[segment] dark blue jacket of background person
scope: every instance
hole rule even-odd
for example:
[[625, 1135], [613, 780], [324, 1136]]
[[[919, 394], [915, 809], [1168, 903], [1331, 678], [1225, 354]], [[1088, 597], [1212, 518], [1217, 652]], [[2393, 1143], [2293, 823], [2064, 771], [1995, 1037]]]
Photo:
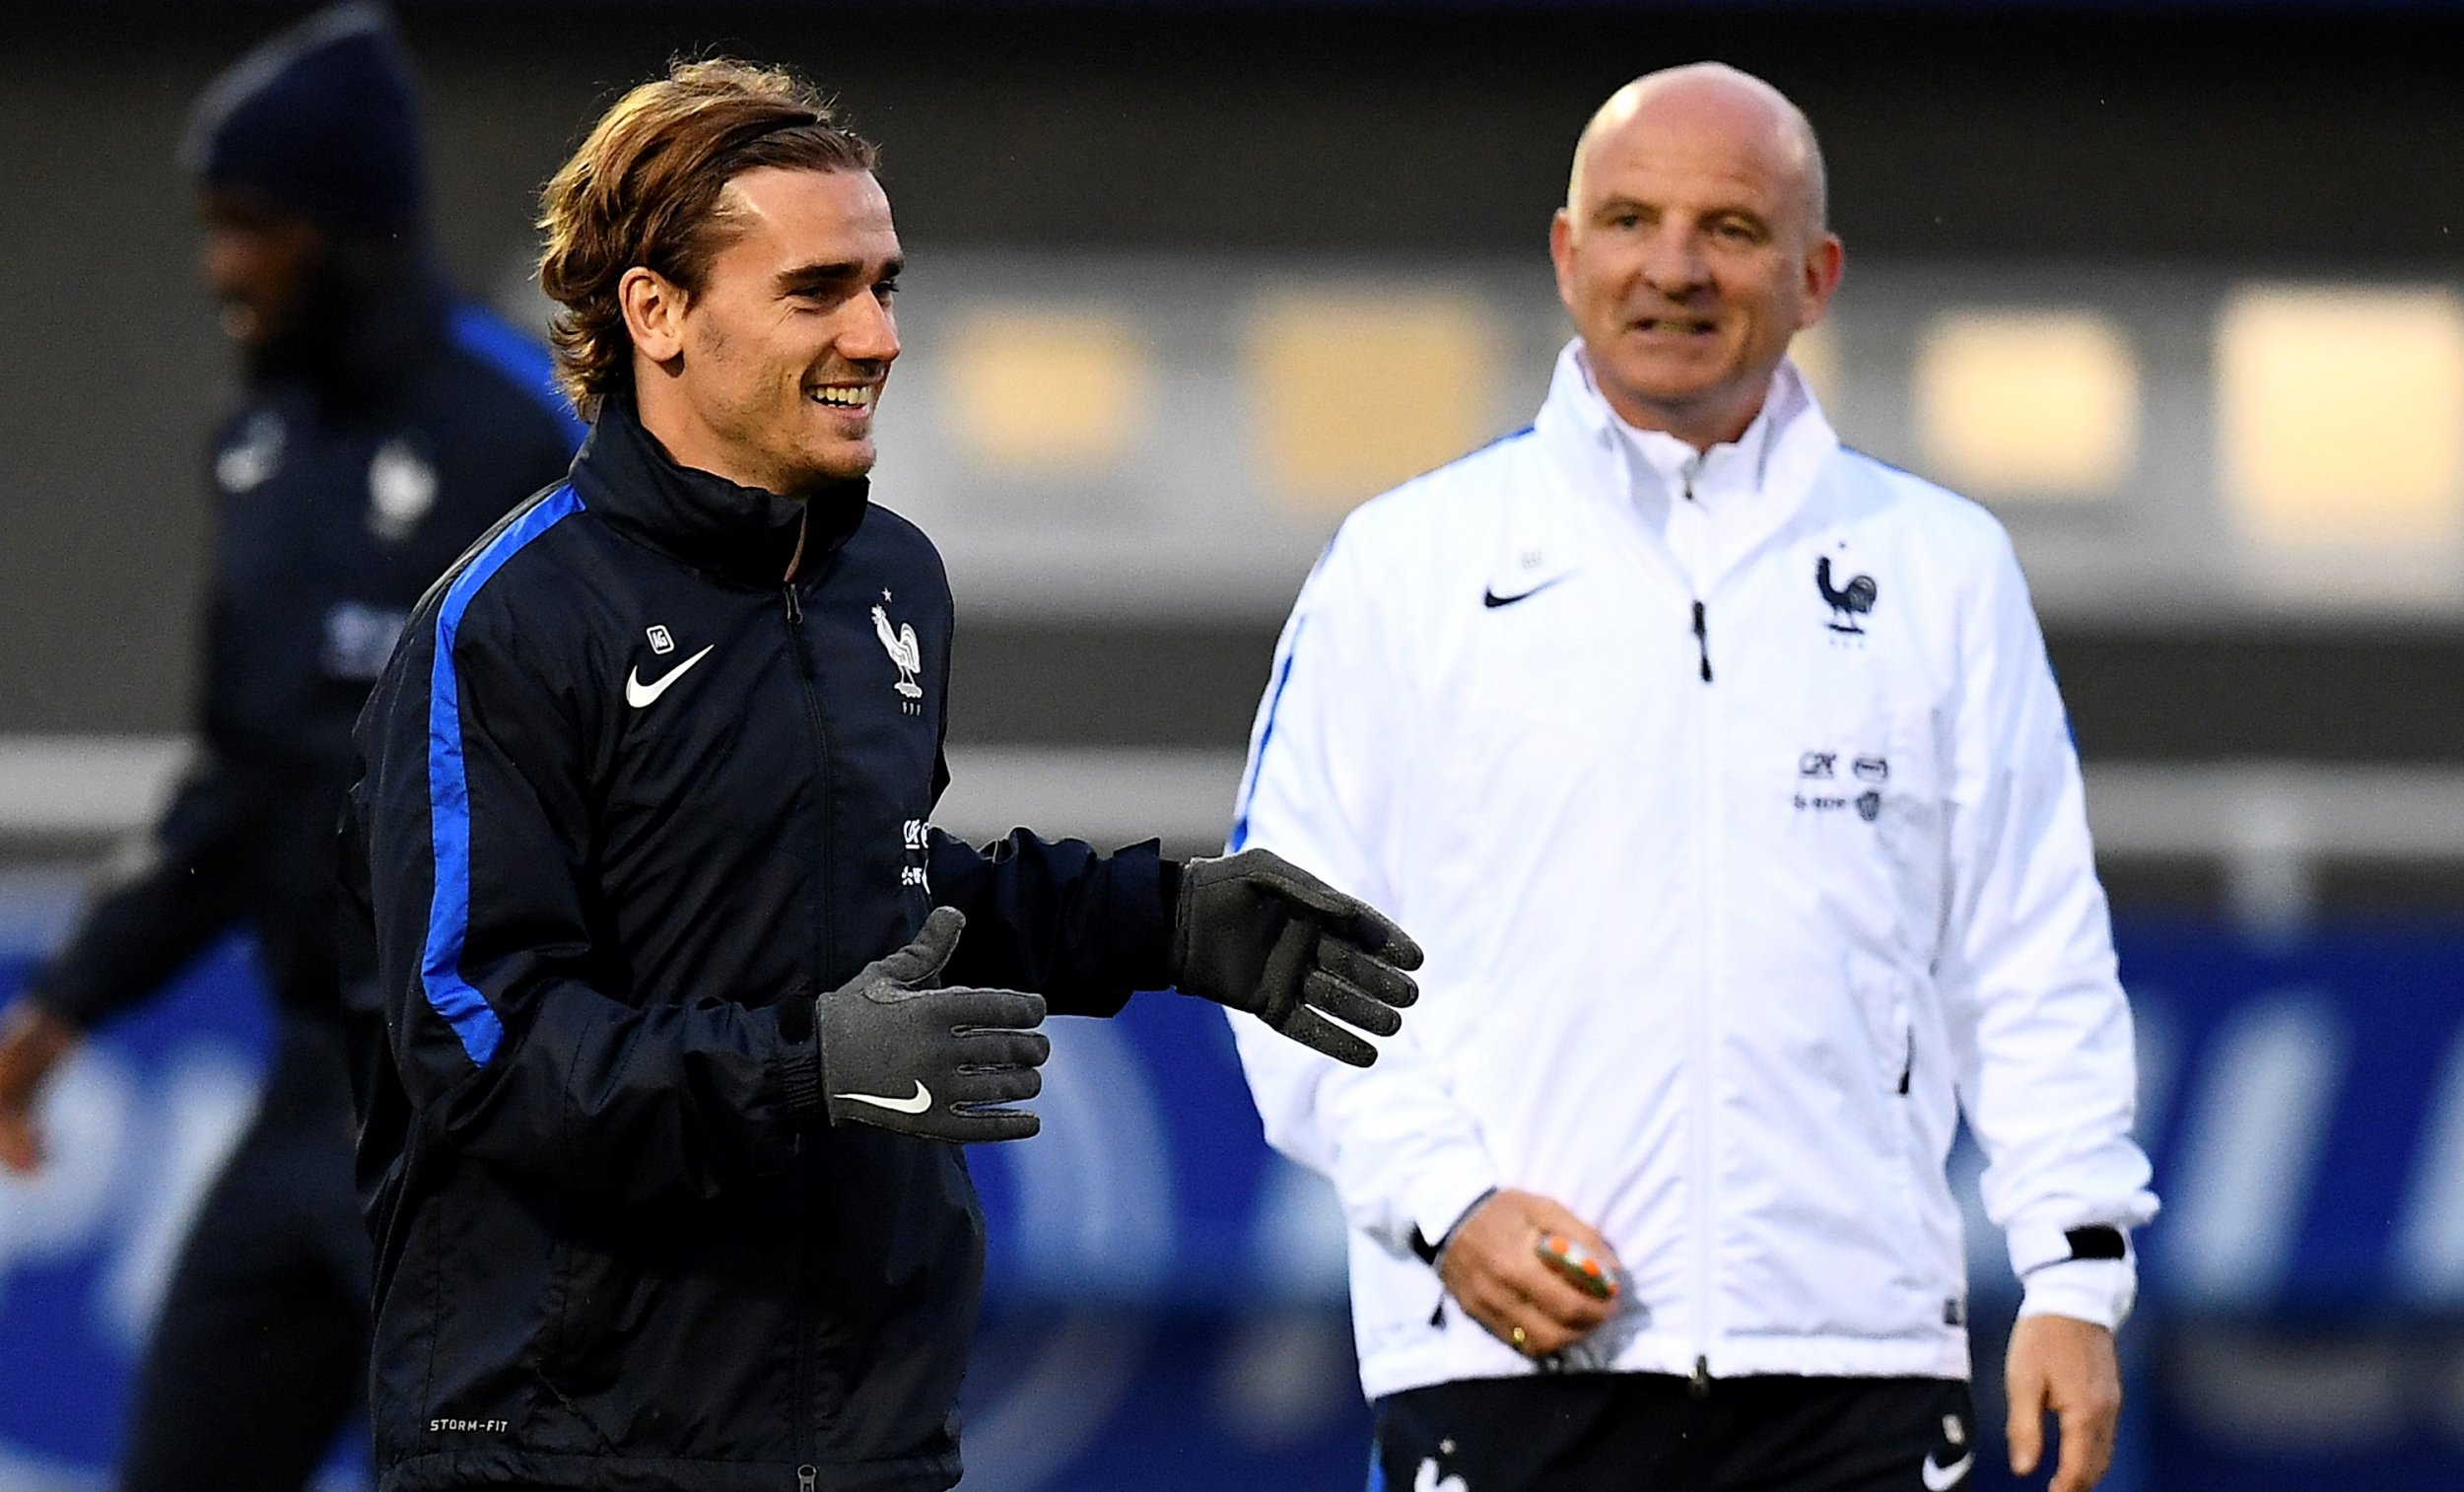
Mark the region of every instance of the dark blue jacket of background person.
[[276, 1000], [286, 1013], [329, 1017], [337, 1013], [333, 831], [352, 763], [349, 730], [413, 602], [470, 542], [515, 503], [566, 468], [580, 428], [550, 384], [546, 354], [488, 312], [453, 301], [435, 272], [416, 268], [320, 334], [318, 355], [262, 371], [213, 442], [208, 476], [216, 502], [196, 755], [143, 848], [125, 853], [68, 942], [29, 983], [44, 1006], [87, 1028], [153, 992], [209, 943], [238, 926], [253, 932]]
[[953, 606], [938, 554], [923, 533], [850, 483], [799, 504], [675, 464], [621, 405], [604, 409], [570, 478], [513, 515], [421, 603], [364, 716], [347, 873], [365, 873], [391, 1061], [364, 1113], [361, 1167], [377, 1245], [374, 1420], [378, 1475], [388, 1492], [508, 1482], [571, 1488], [941, 1489], [959, 1475], [954, 1410], [980, 1290], [984, 1229], [961, 1147], [825, 1119], [812, 1001], [913, 938], [935, 904], [968, 916], [946, 983], [1041, 990], [1057, 1013], [1111, 1014], [1136, 989], [1163, 986], [1177, 869], [1145, 845], [1110, 856], [1020, 833], [982, 851], [925, 827], [947, 778], [941, 750]]

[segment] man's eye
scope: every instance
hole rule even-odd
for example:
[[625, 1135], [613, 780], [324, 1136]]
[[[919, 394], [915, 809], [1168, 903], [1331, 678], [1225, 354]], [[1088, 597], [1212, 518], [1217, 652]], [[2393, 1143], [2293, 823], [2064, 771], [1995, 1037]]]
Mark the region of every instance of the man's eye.
[[885, 280], [875, 285], [873, 293], [878, 300], [886, 304], [896, 296], [901, 288], [896, 280]]

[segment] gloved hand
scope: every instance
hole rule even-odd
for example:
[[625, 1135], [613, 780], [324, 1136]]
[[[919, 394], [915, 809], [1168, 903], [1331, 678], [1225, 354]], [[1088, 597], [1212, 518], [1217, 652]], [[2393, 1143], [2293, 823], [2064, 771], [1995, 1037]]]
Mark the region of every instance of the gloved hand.
[[1032, 1029], [1043, 1022], [1047, 1007], [1041, 995], [1004, 989], [934, 987], [964, 926], [964, 914], [944, 906], [933, 911], [914, 942], [861, 970], [851, 982], [815, 1000], [815, 1025], [827, 1113], [831, 1123], [859, 1122], [923, 1137], [958, 1142], [1014, 1140], [1036, 1134], [1040, 1119], [1029, 1111], [992, 1107], [1035, 1097], [1041, 1090], [1040, 1066], [1050, 1053], [1049, 1039]]
[[1423, 962], [1420, 948], [1390, 919], [1267, 850], [1253, 848], [1222, 857], [1194, 859], [1183, 867], [1171, 951], [1171, 974], [1177, 988], [1259, 1016], [1282, 1035], [1339, 1060], [1364, 1068], [1376, 1060], [1373, 1047], [1327, 1016], [1384, 1037], [1401, 1030], [1399, 1009], [1414, 1003], [1418, 988], [1405, 973]]

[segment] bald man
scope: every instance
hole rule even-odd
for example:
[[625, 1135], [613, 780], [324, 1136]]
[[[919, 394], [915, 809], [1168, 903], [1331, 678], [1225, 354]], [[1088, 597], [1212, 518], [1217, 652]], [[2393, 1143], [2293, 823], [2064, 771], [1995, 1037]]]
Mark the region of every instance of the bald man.
[[1842, 446], [1787, 352], [1823, 314], [1842, 278], [1817, 141], [1804, 114], [1766, 83], [1711, 63], [1649, 75], [1610, 97], [1584, 130], [1548, 243], [1575, 330], [1534, 426], [1367, 504], [1349, 518], [1298, 599], [1261, 708], [1232, 845], [1269, 847], [1422, 932], [1421, 1013], [1365, 1072], [1234, 1028], [1269, 1139], [1334, 1181], [1347, 1214], [1362, 1383], [1377, 1408], [1376, 1485], [1452, 1492], [1710, 1489], [1826, 1492], [1960, 1487], [1975, 1468], [1961, 1225], [1944, 1164], [1962, 1114], [1989, 1156], [1983, 1194], [2025, 1289], [2008, 1365], [2014, 1468], [2035, 1470], [2048, 1410], [2062, 1425], [2056, 1492], [2086, 1492], [2109, 1462], [2119, 1396], [2113, 1338], [2136, 1290], [2128, 1234], [2156, 1211], [2133, 1125], [2133, 1048], [2064, 713], [2012, 547], [1981, 508]]

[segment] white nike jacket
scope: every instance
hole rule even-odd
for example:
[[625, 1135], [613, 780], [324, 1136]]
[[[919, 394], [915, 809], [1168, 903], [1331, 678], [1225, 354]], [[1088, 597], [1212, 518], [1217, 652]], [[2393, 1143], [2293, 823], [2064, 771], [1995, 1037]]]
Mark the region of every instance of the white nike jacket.
[[1639, 513], [1623, 440], [1571, 346], [1534, 427], [1374, 500], [1349, 517], [1298, 599], [1261, 708], [1232, 842], [1267, 847], [1389, 912], [1427, 947], [1420, 1001], [1370, 1070], [1344, 1068], [1242, 1020], [1231, 1023], [1271, 1143], [1334, 1180], [1349, 1221], [1356, 1333], [1367, 1393], [1536, 1369], [1450, 1304], [1411, 1241], [1440, 1238], [1492, 1187], [1552, 1196], [1600, 1227], [1627, 1270], [1623, 1312], [1564, 1365], [1679, 1374], [1966, 1377], [1964, 1253], [1944, 1164], [1961, 1111], [1989, 1157], [1983, 1195], [2026, 1289], [2023, 1310], [2119, 1324], [2136, 1289], [2131, 1260], [2072, 1258], [2071, 1229], [2143, 1225], [2156, 1211], [2147, 1160], [2133, 1141], [2134, 1042], [2085, 821], [2081, 773], [2022, 577], [2001, 526], [1971, 503], [1842, 446], [1791, 370], [1782, 373], [1745, 537], [1695, 582]]

